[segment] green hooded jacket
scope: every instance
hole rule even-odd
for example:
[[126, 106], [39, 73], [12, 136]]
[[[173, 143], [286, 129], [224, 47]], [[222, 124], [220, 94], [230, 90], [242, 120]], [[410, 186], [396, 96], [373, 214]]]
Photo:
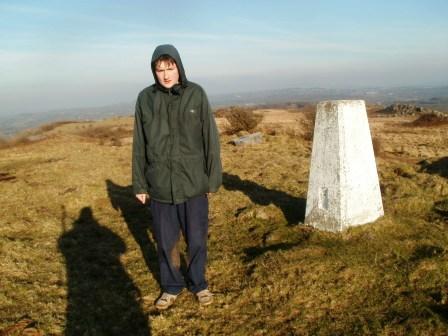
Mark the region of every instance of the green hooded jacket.
[[[156, 83], [140, 91], [136, 104], [133, 141], [132, 164], [132, 178], [133, 190], [135, 194], [148, 193], [152, 199], [162, 202], [176, 204], [181, 203], [193, 197], [218, 190], [222, 182], [222, 169], [220, 155], [219, 137], [213, 113], [204, 90], [198, 85], [187, 80], [179, 53], [172, 45], [161, 45], [156, 48], [152, 57], [151, 66], [154, 77]], [[180, 82], [168, 90], [159, 84], [155, 72], [155, 62], [161, 55], [169, 55], [175, 60], [179, 72]]]

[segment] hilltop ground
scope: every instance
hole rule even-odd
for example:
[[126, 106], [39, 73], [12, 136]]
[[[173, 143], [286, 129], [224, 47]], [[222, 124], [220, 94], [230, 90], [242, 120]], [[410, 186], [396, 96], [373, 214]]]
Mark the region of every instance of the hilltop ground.
[[[281, 335], [446, 335], [448, 331], [448, 146], [448, 126], [410, 127], [415, 117], [381, 117], [371, 113], [370, 120], [386, 215], [375, 223], [353, 228], [339, 234], [322, 232], [303, 225], [311, 144], [309, 111], [263, 110], [264, 120], [258, 129], [264, 133], [264, 143], [245, 147], [235, 147], [228, 143], [232, 136], [221, 135], [224, 176], [223, 188], [211, 198], [208, 277], [216, 300], [212, 306], [199, 308], [191, 293], [184, 293], [169, 312], [158, 313], [151, 307], [159, 294], [157, 263], [154, 243], [150, 231], [151, 218], [148, 209], [135, 201], [130, 185], [132, 118], [117, 118], [96, 122], [67, 123], [44, 128], [30, 143], [20, 143], [0, 150], [0, 284], [0, 335], [17, 335], [29, 323], [29, 333], [52, 335]], [[217, 123], [222, 127], [226, 121], [220, 119]]]

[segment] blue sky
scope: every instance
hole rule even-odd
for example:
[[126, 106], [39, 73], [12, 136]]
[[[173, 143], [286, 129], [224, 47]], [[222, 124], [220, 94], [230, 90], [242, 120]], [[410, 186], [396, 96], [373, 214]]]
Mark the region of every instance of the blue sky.
[[189, 79], [200, 83], [210, 94], [296, 87], [353, 87], [419, 85], [448, 85], [448, 1], [381, 1], [221, 1], [102, 1], [98, 0], [82, 1], [17, 1], [0, 0], [0, 113], [6, 114], [72, 107], [94, 106], [133, 101], [140, 90], [153, 82], [149, 62], [152, 52], [158, 44], [171, 43], [180, 51]]

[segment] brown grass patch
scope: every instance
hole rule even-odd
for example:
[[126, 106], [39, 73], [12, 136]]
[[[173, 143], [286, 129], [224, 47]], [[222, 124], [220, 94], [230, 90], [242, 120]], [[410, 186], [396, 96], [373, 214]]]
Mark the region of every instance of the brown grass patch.
[[45, 137], [40, 135], [20, 134], [22, 135], [18, 135], [11, 138], [4, 138], [0, 139], [0, 149], [5, 149], [14, 147], [22, 145], [28, 145], [28, 144], [37, 142], [42, 140], [46, 138]]
[[15, 176], [11, 175], [8, 173], [4, 173], [0, 172], [0, 182], [11, 181], [11, 180], [15, 180], [16, 178]]
[[301, 112], [305, 114], [306, 115], [310, 114], [314, 114], [315, 116], [316, 108], [316, 104], [307, 104], [297, 110], [299, 112]]
[[370, 104], [366, 106], [366, 108], [368, 116], [374, 116], [378, 114], [385, 109], [383, 105], [372, 104], [371, 106]]
[[373, 150], [376, 157], [381, 156], [383, 153], [382, 143], [380, 138], [378, 137], [372, 137], [372, 140]]
[[37, 128], [37, 130], [32, 133], [34, 134], [39, 134], [44, 132], [48, 132], [58, 127], [63, 125], [77, 123], [81, 123], [78, 121], [56, 121], [58, 122], [53, 122], [41, 125], [41, 126]]
[[78, 135], [88, 139], [98, 141], [101, 145], [108, 144], [114, 146], [122, 146], [122, 139], [132, 137], [133, 133], [133, 130], [122, 126], [97, 126], [95, 127], [89, 127], [82, 130], [78, 132]]
[[9, 142], [8, 139], [7, 139], [4, 137], [0, 136], [0, 149], [5, 148], [7, 147]]
[[433, 113], [427, 113], [429, 114], [424, 114], [420, 116], [415, 120], [407, 125], [410, 125], [408, 126], [421, 127], [435, 127], [444, 125], [448, 125], [448, 115], [445, 115]]

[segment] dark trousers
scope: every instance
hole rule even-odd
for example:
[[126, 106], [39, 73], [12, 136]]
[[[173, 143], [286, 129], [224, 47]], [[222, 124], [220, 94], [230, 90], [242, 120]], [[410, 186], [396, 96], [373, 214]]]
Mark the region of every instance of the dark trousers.
[[[188, 200], [180, 204], [169, 204], [151, 200], [151, 209], [153, 220], [153, 227], [155, 238], [157, 242], [158, 258], [160, 270], [160, 278], [162, 291], [172, 294], [178, 294], [187, 286], [194, 294], [208, 287], [205, 277], [205, 272], [207, 256], [208, 214], [208, 199], [206, 195], [201, 195]], [[188, 266], [185, 280], [181, 273], [175, 256], [178, 252], [176, 246], [182, 232], [187, 245], [188, 259]]]

